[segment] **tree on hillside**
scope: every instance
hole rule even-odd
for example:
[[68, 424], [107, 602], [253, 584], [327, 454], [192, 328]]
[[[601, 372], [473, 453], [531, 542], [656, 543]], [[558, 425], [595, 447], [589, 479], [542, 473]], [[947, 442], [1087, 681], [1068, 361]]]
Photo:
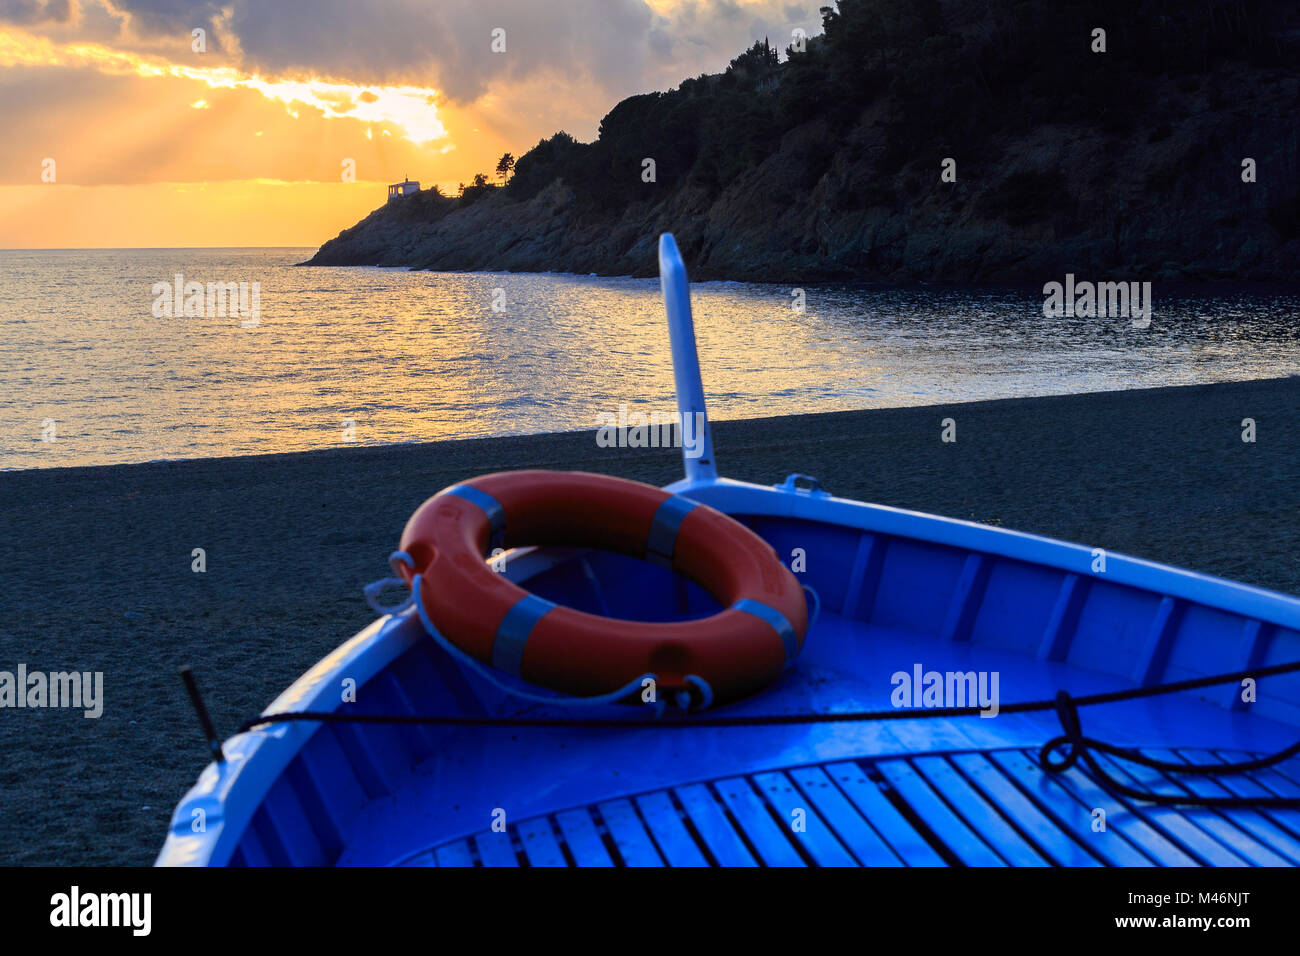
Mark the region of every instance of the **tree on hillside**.
[[512, 196], [519, 199], [529, 199], [553, 181], [566, 176], [572, 178], [577, 169], [576, 158], [590, 147], [579, 143], [570, 135], [561, 131], [549, 138], [542, 140], [518, 159], [508, 186]]
[[733, 59], [728, 66], [726, 73], [743, 80], [757, 81], [775, 72], [779, 66], [779, 57], [777, 49], [766, 39], [756, 42], [743, 53]]
[[[793, 195], [811, 191], [834, 165], [859, 147], [844, 145], [857, 126], [870, 124], [871, 176], [892, 176], [910, 165], [921, 179], [933, 179], [928, 157], [952, 155], [955, 143], [974, 156], [980, 146], [990, 158], [1000, 137], [1020, 135], [1035, 127], [1076, 125], [1124, 135], [1158, 88], [1151, 76], [1174, 77], [1183, 94], [1196, 95], [1196, 79], [1222, 58], [1272, 66], [1295, 61], [1278, 39], [1289, 31], [1296, 0], [1202, 0], [1181, 4], [1166, 0], [982, 0], [978, 5], [936, 0], [820, 0], [823, 33], [808, 37], [804, 52], [783, 59], [767, 37], [752, 43], [719, 72], [683, 81], [676, 90], [636, 94], [615, 104], [600, 122], [596, 140], [586, 144], [558, 132], [497, 171], [511, 200], [525, 201], [561, 181], [584, 209], [610, 211], [651, 198], [640, 175], [645, 158], [655, 159], [658, 182], [696, 189], [710, 199], [771, 158]], [[1035, 208], [1052, 183], [1033, 179], [1008, 183], [1007, 208]], [[1092, 22], [1111, 22], [1111, 48], [1103, 58], [1092, 54], [1088, 40]], [[1262, 11], [1240, 21], [1223, 13], [1228, 7]], [[1291, 228], [1289, 205], [1274, 215], [1283, 228]]]
[[511, 153], [506, 152], [499, 161], [496, 167], [496, 173], [504, 183], [516, 164], [516, 159]]
[[482, 173], [476, 173], [473, 180], [473, 187], [482, 189], [481, 188], [488, 186], [488, 179], [486, 175]]

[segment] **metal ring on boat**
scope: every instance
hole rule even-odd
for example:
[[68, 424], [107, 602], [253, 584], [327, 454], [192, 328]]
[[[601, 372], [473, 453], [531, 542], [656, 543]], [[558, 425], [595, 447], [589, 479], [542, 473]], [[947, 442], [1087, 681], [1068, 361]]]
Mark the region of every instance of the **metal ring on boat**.
[[[732, 700], [768, 685], [800, 650], [808, 626], [807, 605], [798, 581], [761, 537], [719, 511], [655, 487], [623, 479], [586, 473], [533, 470], [492, 474], [442, 490], [411, 515], [399, 546], [413, 560], [396, 568], [408, 584], [420, 573], [420, 599], [437, 631], [469, 655], [539, 686], [583, 697], [606, 693], [647, 672], [657, 675], [659, 694], [690, 689], [689, 675], [708, 681], [716, 701]], [[553, 603], [519, 587], [485, 561], [493, 548], [532, 546], [582, 547], [615, 552], [660, 564], [701, 585], [724, 609], [709, 617], [686, 621], [646, 622], [598, 616]]]

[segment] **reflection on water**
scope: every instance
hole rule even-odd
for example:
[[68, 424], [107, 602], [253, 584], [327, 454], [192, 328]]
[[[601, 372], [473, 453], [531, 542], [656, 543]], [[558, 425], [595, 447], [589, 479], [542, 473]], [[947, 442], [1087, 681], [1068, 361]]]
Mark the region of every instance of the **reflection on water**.
[[[359, 444], [595, 428], [599, 412], [616, 412], [621, 402], [649, 411], [673, 409], [671, 365], [657, 280], [521, 274], [446, 274], [373, 269], [294, 268], [311, 250], [0, 251], [0, 469], [295, 451], [343, 444], [348, 420]], [[1216, 287], [1154, 288], [1155, 313], [1150, 329], [1135, 330], [1127, 319], [1044, 318], [1040, 288], [807, 286], [805, 313], [795, 313], [789, 287], [703, 282], [693, 290], [702, 367], [712, 416], [720, 419], [1282, 376], [1300, 370], [1300, 292]], [[154, 318], [152, 286], [177, 274], [202, 282], [260, 282], [260, 324], [247, 330], [234, 318]], [[504, 290], [504, 312], [492, 311], [495, 289]], [[51, 420], [56, 441], [41, 441], [43, 424]]]

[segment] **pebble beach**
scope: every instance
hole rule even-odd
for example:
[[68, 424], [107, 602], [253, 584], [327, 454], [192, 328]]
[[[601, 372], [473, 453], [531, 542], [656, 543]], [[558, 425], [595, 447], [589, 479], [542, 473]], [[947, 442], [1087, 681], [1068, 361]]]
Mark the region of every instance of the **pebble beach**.
[[[337, 449], [288, 454], [4, 472], [0, 483], [0, 669], [103, 672], [103, 716], [93, 720], [71, 709], [0, 710], [0, 864], [151, 864], [162, 842], [172, 808], [208, 761], [207, 751], [176, 670], [192, 664], [222, 736], [262, 708], [309, 666], [373, 619], [360, 589], [387, 572], [385, 562], [409, 514], [429, 495], [458, 481], [500, 469], [545, 468], [601, 472], [663, 485], [681, 476], [681, 461], [674, 449], [599, 448], [591, 431]], [[1300, 589], [1300, 376], [1280, 379], [719, 422], [714, 427], [717, 460], [726, 477], [772, 485], [793, 471], [814, 475], [835, 495], [913, 509], [1084, 543], [1295, 594]], [[943, 420], [953, 419], [956, 441], [942, 441]]]

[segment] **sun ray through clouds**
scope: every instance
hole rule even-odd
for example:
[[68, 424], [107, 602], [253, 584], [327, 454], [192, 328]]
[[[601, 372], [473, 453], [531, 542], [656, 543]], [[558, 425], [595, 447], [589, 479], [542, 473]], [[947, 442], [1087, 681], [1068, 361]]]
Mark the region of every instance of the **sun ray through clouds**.
[[411, 85], [360, 85], [314, 78], [268, 77], [230, 67], [195, 67], [170, 62], [164, 58], [115, 49], [95, 43], [61, 43], [17, 29], [0, 27], [0, 67], [26, 66], [37, 67], [90, 68], [109, 75], [198, 80], [213, 89], [248, 89], [287, 106], [299, 104], [319, 110], [326, 117], [352, 119], [369, 123], [391, 124], [413, 143], [423, 145], [445, 139], [448, 133], [440, 118], [438, 107], [439, 90]]

